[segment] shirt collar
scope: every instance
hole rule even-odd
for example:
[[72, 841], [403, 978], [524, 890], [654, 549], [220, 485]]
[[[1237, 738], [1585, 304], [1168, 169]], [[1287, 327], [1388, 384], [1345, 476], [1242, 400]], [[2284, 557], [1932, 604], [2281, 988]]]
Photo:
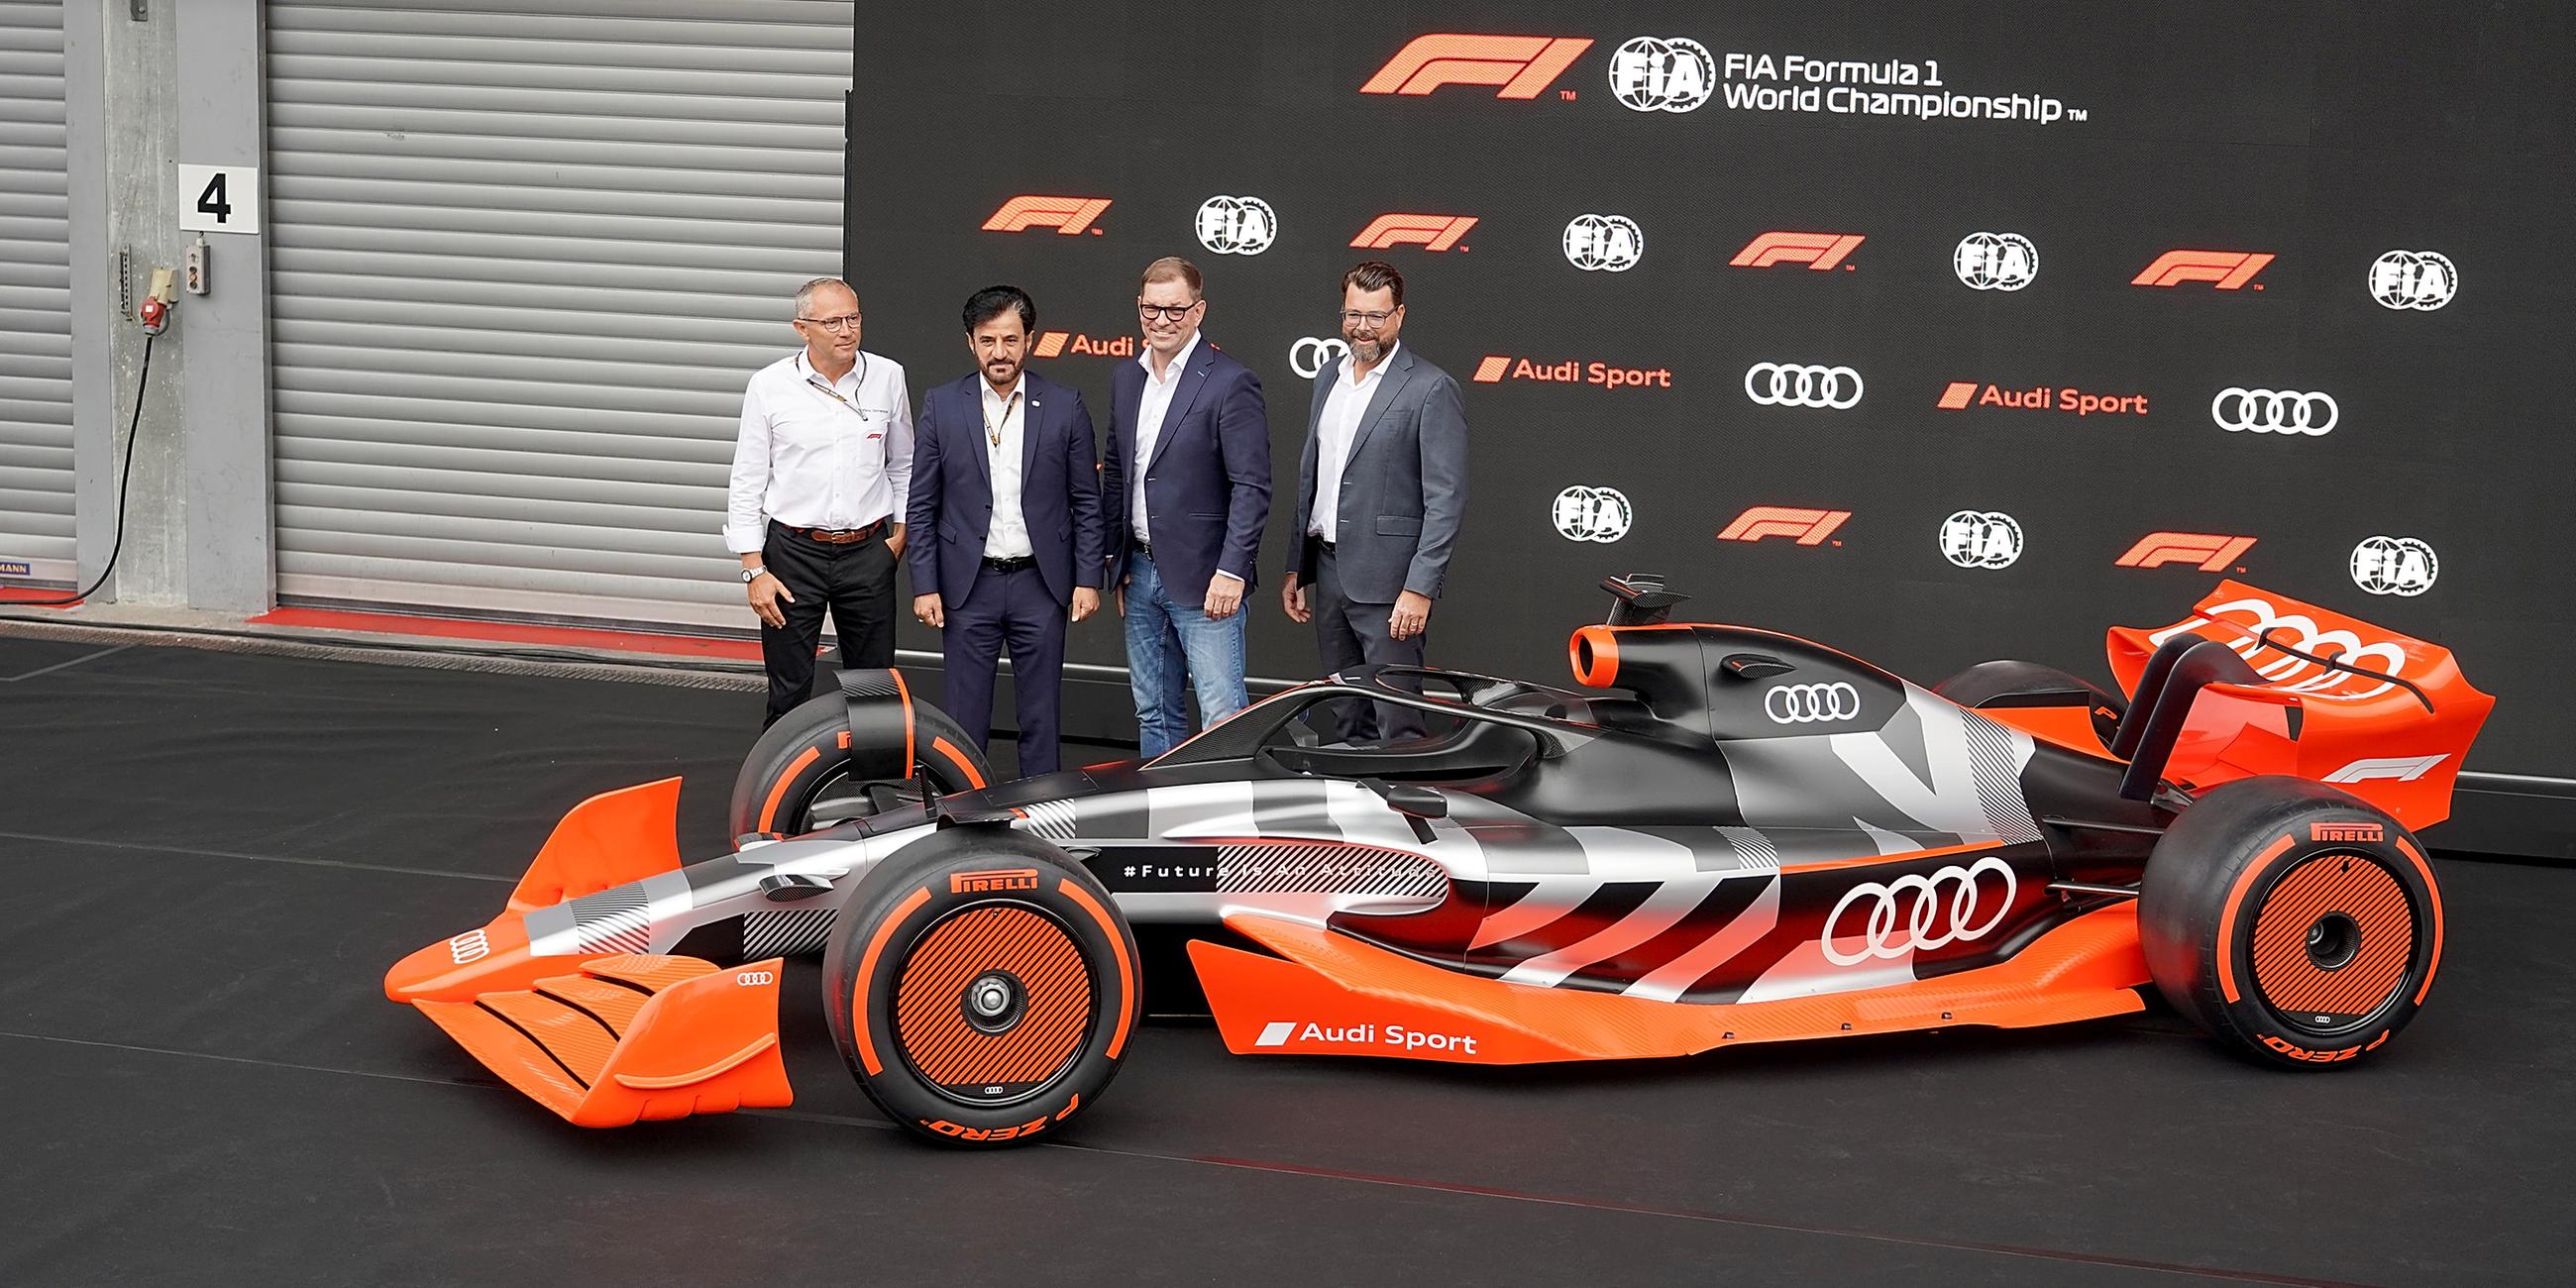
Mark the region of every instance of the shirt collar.
[[980, 373], [974, 378], [982, 398], [988, 406], [998, 409], [1007, 407], [1012, 396], [1025, 393], [1028, 374], [1024, 368], [1008, 392], [996, 394], [989, 382], [982, 379]]
[[[1175, 379], [1186, 368], [1202, 338], [1202, 332], [1194, 329], [1188, 341], [1180, 352], [1176, 354], [1167, 370], [1171, 373], [1170, 379]], [[1150, 382], [1155, 379], [1152, 365], [1150, 347], [1139, 353], [1137, 361], [1144, 369]]]
[[[1371, 369], [1366, 378], [1375, 378], [1381, 376], [1392, 364], [1401, 348], [1400, 340], [1391, 347], [1383, 358]], [[1347, 351], [1339, 361], [1339, 369], [1340, 379], [1345, 382], [1353, 381], [1354, 360]]]
[[[811, 365], [807, 351], [801, 348], [792, 356], [799, 378], [815, 380], [820, 383], [836, 386], [841, 382], [822, 379], [822, 374]], [[843, 375], [843, 380], [855, 380], [864, 368], [863, 361], [855, 360], [851, 370]]]

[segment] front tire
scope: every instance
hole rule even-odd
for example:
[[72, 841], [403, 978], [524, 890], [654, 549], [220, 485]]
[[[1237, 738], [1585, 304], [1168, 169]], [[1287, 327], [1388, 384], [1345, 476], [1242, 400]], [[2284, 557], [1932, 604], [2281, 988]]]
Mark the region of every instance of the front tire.
[[2140, 940], [2153, 980], [2169, 1001], [2231, 1049], [2264, 1064], [2301, 1068], [2334, 1067], [2376, 1050], [2410, 1021], [2426, 997], [2439, 962], [2444, 924], [2438, 886], [2420, 843], [2389, 815], [2348, 794], [2308, 780], [2273, 776], [2222, 784], [2188, 808], [2158, 842], [2145, 870], [2138, 906]]
[[920, 840], [878, 863], [859, 883], [837, 920], [823, 975], [827, 1019], [853, 1076], [891, 1119], [927, 1139], [970, 1149], [1017, 1144], [1061, 1129], [1065, 1119], [1095, 1103], [1119, 1067], [1142, 1003], [1137, 951], [1131, 932], [1099, 881], [1081, 864], [1042, 840], [993, 826], [959, 826]]

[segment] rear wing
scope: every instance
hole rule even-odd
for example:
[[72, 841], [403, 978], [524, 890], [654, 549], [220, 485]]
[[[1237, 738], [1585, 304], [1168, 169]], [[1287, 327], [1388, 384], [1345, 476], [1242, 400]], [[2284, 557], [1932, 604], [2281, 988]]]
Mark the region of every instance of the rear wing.
[[2184, 621], [2159, 629], [2113, 627], [2107, 640], [2110, 667], [2132, 704], [2114, 738], [2113, 752], [2131, 762], [2122, 793], [2146, 799], [2161, 781], [2197, 790], [2254, 774], [2291, 774], [2335, 785], [2385, 809], [2411, 829], [2448, 818], [2455, 775], [2495, 699], [2469, 685], [2447, 649], [2231, 580], [2222, 582]]

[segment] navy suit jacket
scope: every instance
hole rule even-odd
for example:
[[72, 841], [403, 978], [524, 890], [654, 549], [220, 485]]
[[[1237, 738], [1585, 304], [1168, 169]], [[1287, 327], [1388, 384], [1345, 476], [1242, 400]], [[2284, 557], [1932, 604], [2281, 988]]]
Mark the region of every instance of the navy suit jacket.
[[[914, 461], [907, 508], [907, 556], [915, 595], [936, 592], [951, 611], [965, 602], [979, 574], [994, 504], [982, 399], [983, 377], [978, 373], [928, 390], [915, 427]], [[1104, 564], [1103, 526], [1092, 424], [1079, 392], [1024, 370], [1021, 507], [1036, 564], [1052, 597], [1068, 606], [1075, 587], [1100, 587]]]
[[[1175, 603], [1200, 604], [1216, 570], [1242, 577], [1248, 591], [1255, 581], [1258, 548], [1267, 518], [1270, 490], [1269, 431], [1260, 381], [1251, 371], [1201, 337], [1187, 359], [1154, 442], [1152, 458], [1142, 463], [1155, 567]], [[1148, 374], [1137, 361], [1121, 362], [1113, 375], [1113, 429], [1105, 444], [1101, 470], [1110, 564], [1107, 585], [1124, 580], [1126, 558], [1134, 542], [1132, 500], [1141, 401]]]

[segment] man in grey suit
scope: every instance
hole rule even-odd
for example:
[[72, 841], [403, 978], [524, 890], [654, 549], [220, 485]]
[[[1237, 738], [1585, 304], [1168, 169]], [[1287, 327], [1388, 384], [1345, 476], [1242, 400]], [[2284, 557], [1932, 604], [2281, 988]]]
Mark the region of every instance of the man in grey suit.
[[[1345, 273], [1339, 324], [1349, 353], [1317, 376], [1302, 459], [1290, 569], [1283, 583], [1283, 608], [1294, 621], [1315, 623], [1324, 668], [1331, 672], [1365, 663], [1422, 665], [1430, 610], [1442, 589], [1466, 499], [1466, 429], [1459, 387], [1450, 375], [1401, 345], [1405, 282], [1392, 265], [1370, 260]], [[1392, 704], [1356, 704], [1341, 734], [1348, 742], [1417, 739], [1425, 733], [1422, 712]]]

